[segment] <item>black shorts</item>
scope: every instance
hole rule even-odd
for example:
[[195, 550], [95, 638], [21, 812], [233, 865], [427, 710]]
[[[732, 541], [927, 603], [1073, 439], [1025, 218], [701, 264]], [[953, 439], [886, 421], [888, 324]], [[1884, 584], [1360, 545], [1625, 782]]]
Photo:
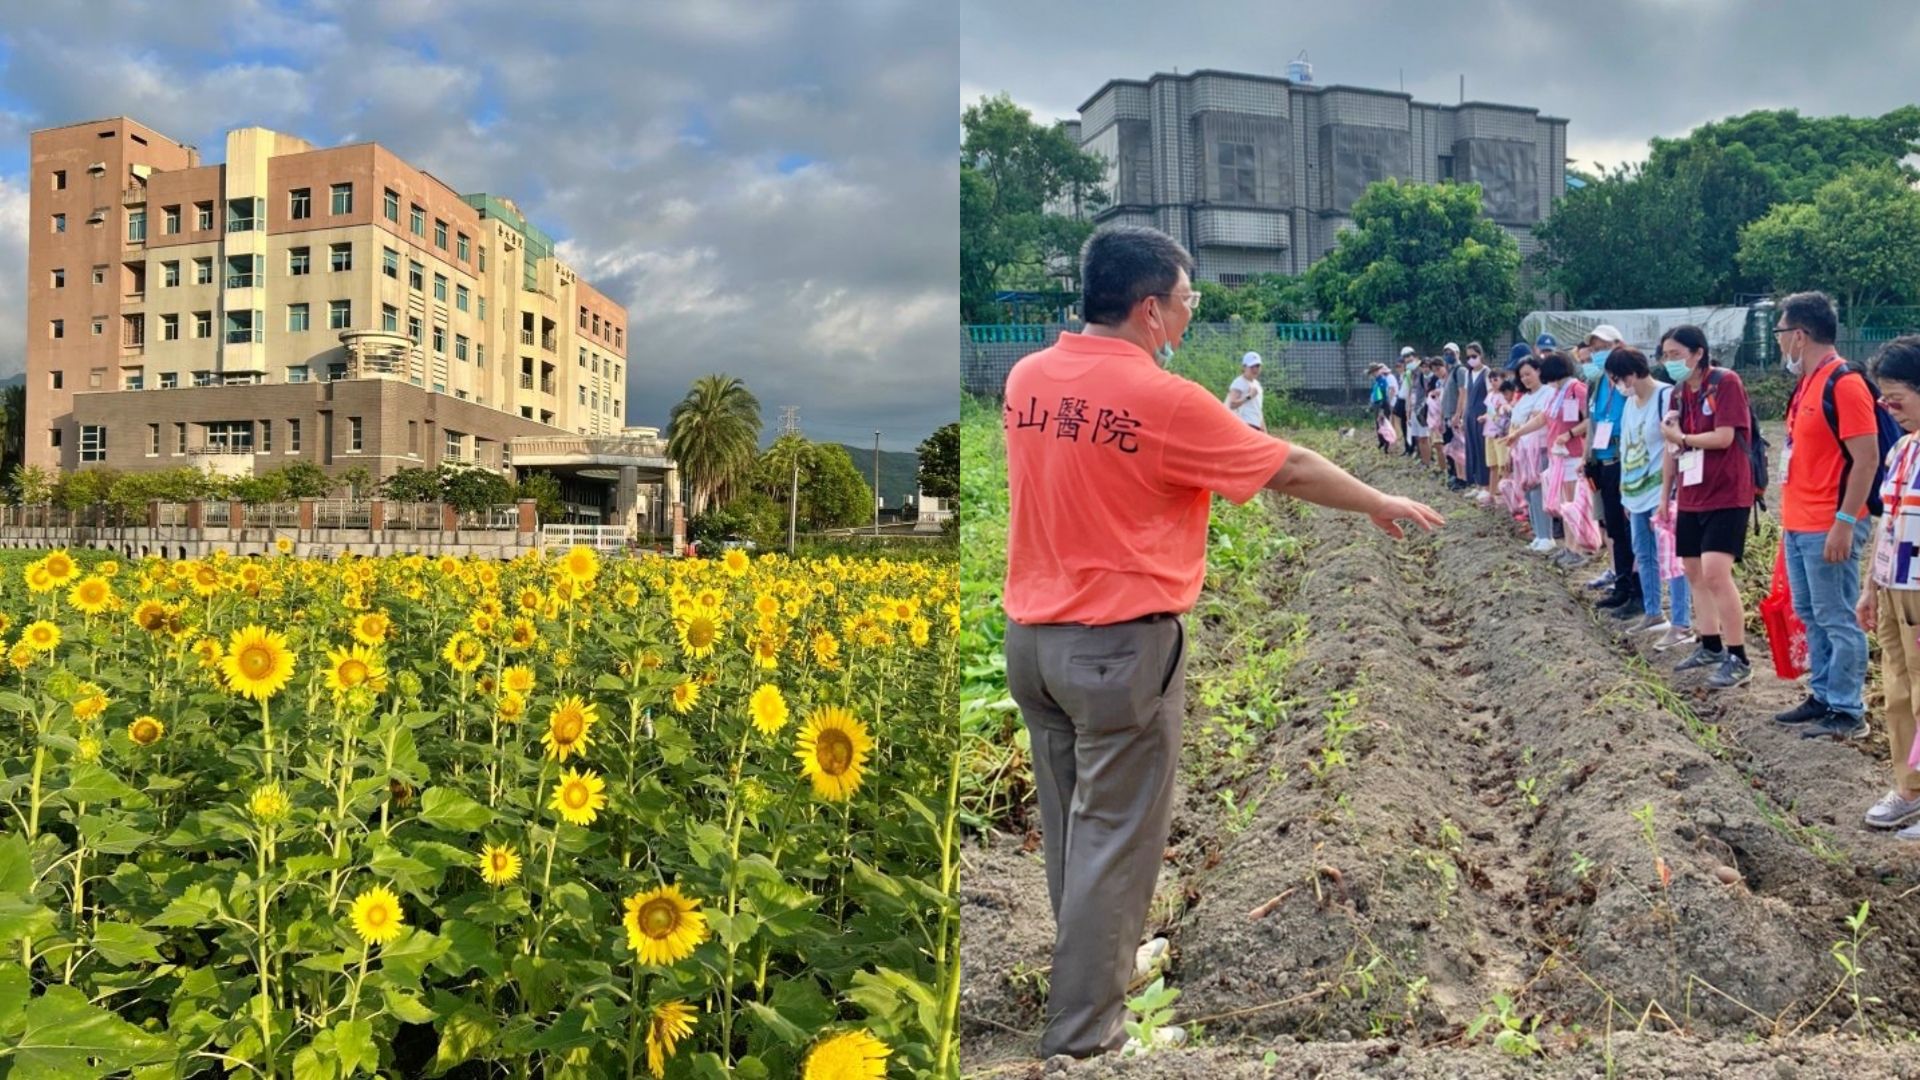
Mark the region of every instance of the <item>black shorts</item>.
[[1743, 558], [1751, 507], [1700, 511], [1678, 511], [1675, 522], [1675, 553], [1681, 558], [1696, 558], [1707, 552], [1730, 554], [1736, 563]]
[[1395, 400], [1392, 409], [1392, 415], [1397, 418], [1403, 421], [1406, 419], [1406, 403], [1404, 398]]

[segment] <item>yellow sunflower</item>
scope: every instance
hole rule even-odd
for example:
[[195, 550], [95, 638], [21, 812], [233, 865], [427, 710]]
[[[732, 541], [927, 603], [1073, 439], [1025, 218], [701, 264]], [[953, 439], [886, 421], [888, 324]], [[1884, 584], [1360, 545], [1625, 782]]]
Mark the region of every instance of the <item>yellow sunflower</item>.
[[516, 880], [521, 868], [521, 859], [513, 847], [487, 844], [478, 857], [479, 870], [484, 881], [489, 885], [501, 886]]
[[930, 623], [925, 618], [914, 617], [909, 624], [909, 639], [916, 648], [925, 648], [930, 640]]
[[142, 630], [151, 633], [156, 633], [164, 629], [167, 623], [168, 609], [166, 605], [156, 600], [149, 599], [141, 602], [137, 605], [131, 617], [133, 622]]
[[674, 711], [683, 715], [691, 711], [700, 696], [700, 686], [696, 681], [682, 681], [673, 688], [671, 701]]
[[565, 769], [548, 806], [569, 823], [584, 826], [592, 824], [599, 810], [606, 806], [605, 783], [599, 775], [590, 771], [582, 772]]
[[781, 606], [777, 598], [770, 593], [761, 593], [756, 596], [754, 603], [754, 609], [758, 615], [770, 618], [779, 614]]
[[210, 564], [197, 564], [192, 571], [191, 584], [195, 593], [202, 597], [209, 597], [218, 592], [222, 584], [222, 574], [218, 568]]
[[48, 572], [43, 561], [37, 561], [27, 567], [24, 571], [25, 579], [30, 592], [34, 594], [40, 594], [48, 592], [56, 587], [56, 583]]
[[505, 667], [501, 674], [500, 684], [502, 689], [508, 692], [522, 695], [530, 693], [535, 688], [535, 677], [531, 668], [519, 665]]
[[359, 894], [352, 903], [350, 917], [354, 931], [365, 943], [383, 945], [396, 939], [404, 927], [404, 917], [395, 894], [384, 886], [375, 886]]
[[52, 622], [45, 620], [38, 620], [27, 625], [22, 634], [21, 643], [29, 648], [42, 653], [50, 652], [57, 648], [63, 638], [60, 628]]
[[678, 634], [682, 649], [689, 658], [700, 659], [711, 656], [719, 637], [719, 629], [716, 621], [710, 614], [696, 614], [678, 624]]
[[808, 1053], [803, 1070], [803, 1080], [884, 1080], [891, 1048], [864, 1029], [840, 1034], [821, 1041]]
[[269, 824], [284, 819], [290, 811], [290, 800], [282, 787], [276, 782], [270, 782], [255, 789], [249, 797], [248, 806], [249, 811], [260, 823]]
[[723, 567], [728, 576], [735, 578], [743, 577], [749, 571], [750, 561], [747, 555], [737, 547], [726, 551], [722, 561]]
[[509, 648], [516, 651], [523, 651], [537, 644], [539, 640], [538, 630], [530, 617], [515, 617], [508, 625], [507, 642]]
[[89, 721], [97, 718], [108, 708], [109, 700], [101, 688], [91, 683], [83, 683], [72, 707], [74, 716], [80, 721]]
[[256, 625], [249, 625], [232, 633], [220, 665], [231, 688], [242, 695], [260, 701], [267, 701], [286, 686], [294, 670], [294, 659], [285, 635]]
[[524, 715], [526, 703], [524, 696], [510, 692], [501, 698], [498, 708], [498, 714], [501, 720], [508, 723], [515, 723]]
[[815, 795], [829, 801], [845, 801], [855, 793], [862, 780], [864, 761], [874, 745], [864, 726], [851, 712], [840, 706], [827, 706], [811, 713], [799, 736], [795, 755], [802, 763], [802, 772], [810, 779]]
[[763, 633], [755, 636], [752, 654], [756, 666], [764, 670], [775, 670], [778, 666], [778, 659], [781, 646], [781, 641], [778, 635]]
[[691, 1033], [698, 1011], [683, 1000], [676, 999], [658, 1004], [650, 1011], [646, 1041], [649, 1071], [658, 1080], [663, 1080], [665, 1073], [665, 1062], [674, 1055], [677, 1043]]
[[600, 566], [600, 560], [594, 549], [583, 545], [576, 545], [568, 551], [561, 561], [561, 567], [568, 580], [576, 584], [584, 584], [590, 582], [597, 576]]
[[624, 926], [627, 932], [628, 946], [636, 953], [640, 963], [661, 966], [670, 966], [689, 956], [709, 935], [706, 919], [697, 909], [700, 901], [683, 895], [676, 885], [668, 885], [628, 897], [625, 902]]
[[78, 575], [78, 567], [75, 561], [66, 550], [56, 550], [44, 558], [41, 563], [53, 585], [58, 586], [63, 585]]
[[615, 593], [615, 601], [623, 608], [633, 608], [640, 602], [640, 592], [637, 586], [631, 583], [621, 584]]
[[275, 539], [274, 546], [278, 553], [284, 555], [291, 553], [294, 547], [293, 541], [289, 538], [283, 536]]
[[376, 611], [363, 614], [355, 618], [351, 632], [355, 640], [364, 645], [371, 646], [381, 644], [385, 639], [391, 627], [391, 621], [385, 613]]
[[203, 670], [217, 667], [224, 655], [224, 651], [218, 640], [211, 637], [203, 637], [197, 641], [192, 648]]
[[840, 653], [840, 644], [838, 639], [831, 631], [821, 630], [813, 635], [810, 646], [815, 661], [822, 667], [831, 669], [835, 667]]
[[97, 615], [111, 604], [114, 598], [112, 588], [105, 578], [98, 576], [90, 576], [83, 579], [70, 590], [67, 597], [69, 605], [86, 615]]
[[165, 733], [165, 724], [155, 717], [143, 715], [136, 718], [129, 726], [127, 730], [130, 740], [140, 747], [150, 746], [159, 741]]
[[356, 644], [347, 648], [333, 648], [328, 650], [325, 684], [336, 697], [342, 696], [352, 689], [363, 686], [375, 693], [385, 692], [388, 681], [388, 675], [378, 654], [370, 647]]
[[583, 752], [590, 742], [590, 731], [597, 719], [597, 706], [588, 703], [576, 695], [568, 695], [560, 700], [549, 715], [547, 730], [542, 734], [542, 742], [549, 756], [559, 762], [565, 762], [570, 755]]
[[779, 688], [770, 684], [763, 684], [754, 691], [749, 700], [749, 712], [753, 723], [760, 732], [770, 737], [776, 734], [789, 720], [790, 710]]
[[23, 643], [17, 643], [8, 650], [8, 662], [17, 670], [23, 671], [32, 664], [33, 660], [37, 654], [33, 648]]
[[481, 642], [465, 630], [457, 631], [450, 637], [441, 654], [442, 658], [456, 671], [463, 673], [469, 673], [476, 669], [484, 658], [485, 649]]
[[717, 613], [721, 606], [724, 594], [718, 589], [710, 586], [701, 589], [693, 596], [693, 604], [699, 609], [710, 614]]

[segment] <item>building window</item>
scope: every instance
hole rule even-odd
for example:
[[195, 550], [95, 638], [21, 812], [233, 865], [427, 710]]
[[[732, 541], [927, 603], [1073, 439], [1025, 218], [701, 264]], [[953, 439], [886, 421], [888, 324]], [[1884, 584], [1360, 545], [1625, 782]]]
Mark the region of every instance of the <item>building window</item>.
[[194, 313], [194, 338], [203, 339], [211, 337], [212, 313], [205, 311]]
[[299, 452], [301, 448], [301, 421], [297, 418], [289, 418], [287, 422], [288, 428], [288, 445], [287, 452]]
[[596, 313], [592, 315], [591, 328], [591, 333], [597, 337], [600, 333], [600, 316]]
[[94, 285], [101, 285], [105, 284], [106, 278], [106, 266], [95, 266], [92, 271], [91, 282]]
[[467, 361], [469, 352], [469, 339], [464, 335], [455, 335], [455, 359], [461, 361]]
[[462, 263], [470, 260], [470, 250], [469, 237], [463, 233], [456, 233], [456, 256]]
[[331, 199], [331, 213], [335, 215], [351, 214], [352, 210], [353, 198], [353, 185], [349, 183], [338, 183], [331, 185], [330, 189]]
[[397, 332], [398, 328], [398, 309], [392, 305], [382, 304], [382, 329], [386, 331]]
[[616, 348], [623, 348], [623, 329], [617, 327], [614, 331], [614, 344]]
[[176, 438], [175, 442], [177, 454], [184, 454], [187, 449], [187, 423], [177, 421], [174, 425]]
[[51, 175], [52, 177], [52, 189], [57, 191], [67, 189], [67, 174], [66, 170], [54, 170]]
[[161, 340], [166, 341], [174, 341], [180, 339], [180, 327], [178, 314], [164, 314], [160, 316], [161, 332]]
[[65, 270], [62, 268], [58, 268], [51, 271], [51, 283], [52, 287], [57, 289], [65, 287]]
[[312, 216], [311, 189], [307, 188], [291, 189], [289, 195], [289, 215], [292, 220], [299, 220], [307, 219]]
[[422, 341], [423, 330], [421, 321], [418, 316], [409, 314], [408, 319], [408, 337], [415, 345], [419, 345]]
[[383, 248], [382, 259], [382, 273], [391, 278], [398, 279], [398, 267], [399, 255], [396, 250], [389, 248]]
[[445, 302], [448, 297], [448, 280], [444, 275], [435, 274], [433, 294], [437, 301]]
[[193, 373], [193, 387], [204, 387], [215, 385], [215, 379], [213, 371], [197, 371]]
[[254, 198], [244, 198], [227, 201], [227, 231], [230, 233], [252, 231], [262, 227], [263, 207], [264, 199]]
[[245, 344], [263, 340], [263, 320], [255, 318], [257, 313], [249, 310], [229, 310], [225, 313], [226, 325], [226, 342], [232, 344]]
[[101, 319], [94, 319], [91, 324], [91, 331], [94, 336], [101, 336], [104, 332], [105, 322]]
[[61, 429], [55, 427], [50, 430], [50, 446], [54, 448], [58, 448], [62, 445], [61, 434]]
[[432, 329], [432, 348], [435, 353], [444, 354], [446, 350], [445, 345], [445, 327], [436, 324]]
[[327, 365], [327, 374], [326, 381], [338, 381], [346, 379], [348, 365], [344, 362], [332, 362]]
[[127, 237], [129, 243], [144, 243], [146, 236], [146, 213], [144, 209], [129, 210], [128, 217], [128, 233]]
[[455, 305], [458, 310], [464, 312], [469, 311], [470, 297], [470, 290], [464, 285], [457, 285], [455, 293]]
[[349, 425], [349, 435], [348, 452], [360, 452], [363, 448], [363, 422], [361, 416], [348, 417]]
[[419, 446], [418, 441], [418, 421], [408, 420], [408, 453], [411, 455], [417, 455]]
[[304, 246], [289, 249], [289, 275], [294, 276], [302, 276], [310, 274], [310, 248]]
[[53, 233], [60, 234], [66, 232], [67, 216], [63, 213], [57, 213], [52, 215], [51, 222], [52, 222], [51, 229]]
[[578, 396], [578, 403], [585, 406], [588, 402], [588, 392], [585, 386], [577, 386]]
[[417, 236], [424, 236], [425, 220], [425, 213], [423, 208], [417, 205], [410, 204], [410, 231]]
[[588, 361], [588, 349], [582, 345], [579, 349], [577, 365], [581, 368], [586, 368]]
[[292, 332], [303, 332], [310, 329], [309, 312], [309, 303], [302, 302], [287, 305], [287, 331]]
[[480, 320], [484, 321], [486, 317], [486, 298], [483, 296], [477, 298], [477, 316]]
[[144, 378], [143, 373], [135, 371], [127, 374], [124, 379], [123, 389], [129, 391], [138, 391], [144, 389]]
[[290, 384], [303, 384], [309, 381], [309, 368], [305, 365], [288, 366], [286, 377], [286, 382]]
[[178, 388], [178, 373], [174, 372], [166, 372], [160, 374], [159, 388], [163, 389]]
[[79, 461], [84, 462], [97, 462], [104, 461], [106, 456], [106, 429], [100, 425], [80, 425], [80, 442]]
[[424, 268], [422, 264], [409, 260], [409, 272], [408, 281], [410, 289], [418, 292], [424, 288]]
[[446, 441], [445, 448], [445, 457], [451, 460], [461, 460], [463, 444], [463, 438], [461, 434], [452, 430], [445, 430], [445, 437]]
[[213, 204], [209, 202], [200, 202], [195, 204], [196, 210], [196, 230], [201, 231], [211, 230], [214, 226], [213, 219]]
[[330, 259], [330, 270], [334, 272], [347, 271], [352, 270], [352, 246], [351, 242], [331, 244], [329, 249]]
[[49, 388], [55, 390], [63, 389], [64, 377], [64, 372], [56, 370], [49, 373]]
[[[241, 255], [228, 257], [226, 288], [230, 289], [258, 287], [264, 285], [264, 255]], [[296, 249], [303, 259], [306, 249]], [[306, 273], [304, 267], [298, 273]]]
[[177, 287], [180, 283], [180, 263], [176, 260], [162, 263], [162, 287]]
[[64, 319], [54, 319], [49, 322], [50, 336], [51, 339], [64, 339]]
[[194, 260], [196, 285], [208, 285], [213, 283], [213, 262], [211, 257], [201, 257]]
[[1252, 143], [1224, 142], [1217, 143], [1219, 198], [1227, 202], [1257, 202], [1257, 175], [1255, 149]]
[[436, 247], [443, 251], [447, 249], [447, 242], [448, 230], [447, 223], [435, 218], [434, 225], [434, 243]]
[[148, 426], [149, 434], [147, 456], [158, 456], [160, 452], [160, 424], [151, 422]]
[[579, 309], [579, 329], [587, 329], [589, 324], [589, 313], [587, 308], [583, 306]]
[[254, 443], [253, 421], [242, 420], [240, 421], [212, 421], [205, 424], [206, 445], [210, 448], [217, 448], [231, 450], [252, 450]]
[[163, 207], [163, 235], [175, 235], [179, 233], [181, 224], [180, 209], [178, 205]]
[[329, 329], [349, 329], [351, 325], [351, 301], [346, 299], [329, 300]]
[[475, 344], [475, 361], [477, 368], [485, 369], [485, 358], [484, 345]]
[[399, 198], [398, 193], [390, 189], [384, 189], [384, 196], [383, 213], [386, 219], [397, 224], [398, 220]]
[[272, 421], [262, 419], [260, 423], [260, 453], [271, 453], [273, 449], [272, 440]]

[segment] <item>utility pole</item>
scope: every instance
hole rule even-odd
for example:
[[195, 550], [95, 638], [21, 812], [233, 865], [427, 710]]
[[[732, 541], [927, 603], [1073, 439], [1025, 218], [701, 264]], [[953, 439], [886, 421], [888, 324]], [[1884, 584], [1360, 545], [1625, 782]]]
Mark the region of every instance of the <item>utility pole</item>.
[[[790, 500], [790, 514], [788, 548], [788, 555], [792, 556], [796, 549], [798, 452], [796, 448], [793, 458], [792, 484]], [[798, 412], [797, 407], [789, 406], [783, 409], [782, 422], [784, 435], [797, 435], [799, 431], [797, 416]]]
[[879, 485], [880, 445], [880, 431], [876, 430], [874, 434], [875, 438], [874, 447], [874, 488], [874, 535], [876, 539], [880, 534], [880, 527], [879, 523], [881, 499]]

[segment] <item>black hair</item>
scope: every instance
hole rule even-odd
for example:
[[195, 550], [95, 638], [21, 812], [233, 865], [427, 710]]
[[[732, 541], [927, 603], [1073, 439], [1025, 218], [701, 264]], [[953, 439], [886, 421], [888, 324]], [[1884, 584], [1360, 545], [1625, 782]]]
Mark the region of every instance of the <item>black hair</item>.
[[1896, 338], [1883, 345], [1874, 358], [1872, 366], [1879, 383], [1896, 382], [1920, 392], [1920, 335], [1909, 334]]
[[1528, 356], [1520, 361], [1515, 370], [1516, 378], [1519, 372], [1529, 367], [1533, 367], [1538, 375], [1541, 371], [1543, 366], [1540, 358], [1532, 356]]
[[1712, 360], [1706, 336], [1699, 327], [1691, 324], [1685, 324], [1668, 329], [1659, 340], [1661, 348], [1670, 339], [1690, 352], [1698, 351], [1702, 354], [1700, 364], [1704, 367], [1712, 367]]
[[1466, 347], [1466, 353], [1471, 354], [1478, 354], [1484, 356], [1484, 350], [1479, 342], [1475, 341], [1469, 343]]
[[1781, 320], [1785, 325], [1806, 331], [1810, 339], [1818, 344], [1832, 344], [1836, 340], [1838, 324], [1836, 309], [1832, 299], [1822, 292], [1808, 291], [1789, 295], [1780, 301], [1778, 307]]
[[1195, 264], [1190, 254], [1167, 234], [1144, 226], [1110, 225], [1093, 232], [1081, 251], [1082, 309], [1086, 322], [1113, 327], [1126, 321], [1136, 305], [1149, 296], [1171, 292], [1183, 270], [1190, 278]]
[[1545, 382], [1557, 382], [1570, 377], [1575, 373], [1571, 358], [1559, 350], [1551, 350], [1541, 359], [1540, 376]]
[[1631, 346], [1622, 345], [1612, 348], [1603, 366], [1607, 375], [1620, 379], [1651, 377], [1651, 371], [1646, 356]]

